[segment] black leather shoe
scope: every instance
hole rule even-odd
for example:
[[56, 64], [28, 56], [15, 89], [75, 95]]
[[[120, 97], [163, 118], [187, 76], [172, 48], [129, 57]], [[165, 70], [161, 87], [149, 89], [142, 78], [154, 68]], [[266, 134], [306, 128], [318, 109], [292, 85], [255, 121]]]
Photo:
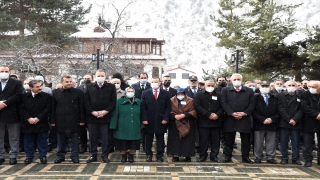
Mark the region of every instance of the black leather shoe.
[[205, 162], [207, 158], [202, 156], [198, 159], [198, 162]]
[[246, 157], [248, 158], [242, 158], [242, 163], [248, 163], [253, 164], [253, 162], [250, 158]]
[[152, 157], [151, 156], [147, 156], [146, 158], [146, 162], [152, 162]]
[[122, 154], [121, 162], [127, 162], [127, 154]]
[[232, 162], [231, 159], [232, 158], [225, 158], [221, 161], [224, 163], [227, 163]]
[[133, 155], [134, 156], [133, 154], [129, 154], [128, 157], [128, 161], [129, 163], [133, 163], [134, 161]]
[[191, 162], [191, 157], [187, 157], [185, 158], [186, 162]]
[[254, 163], [259, 163], [260, 164], [261, 163], [261, 159], [256, 158], [254, 161]]
[[210, 161], [214, 162], [218, 162], [218, 163], [222, 161], [217, 157], [210, 157]]
[[98, 161], [97, 160], [97, 156], [91, 156], [86, 162], [89, 163]]
[[10, 158], [9, 164], [12, 165], [18, 164], [17, 163], [17, 162], [16, 158]]
[[61, 159], [57, 158], [54, 162], [55, 163], [60, 163], [64, 161], [65, 161], [65, 159]]
[[5, 159], [0, 159], [0, 165], [5, 162]]
[[43, 164], [47, 164], [47, 159], [45, 158], [40, 158], [40, 163]]
[[25, 164], [29, 164], [34, 160], [31, 158], [26, 158], [24, 161]]
[[172, 160], [172, 162], [178, 162], [179, 161], [179, 157], [173, 157]]
[[268, 161], [267, 159], [267, 163], [273, 164], [277, 164], [276, 160], [273, 159], [269, 159]]
[[72, 162], [76, 164], [80, 163], [79, 162], [79, 159], [78, 158], [75, 158], [71, 159]]
[[163, 158], [162, 157], [158, 157], [160, 158], [157, 158], [157, 162], [163, 162]]
[[312, 162], [310, 161], [306, 161], [304, 165], [306, 167], [311, 167], [312, 166]]
[[280, 164], [288, 164], [288, 160], [282, 160], [281, 159]]
[[109, 163], [111, 161], [107, 158], [109, 157], [102, 157], [102, 162], [105, 163]]
[[292, 164], [301, 165], [302, 165], [301, 161], [299, 160], [292, 160]]

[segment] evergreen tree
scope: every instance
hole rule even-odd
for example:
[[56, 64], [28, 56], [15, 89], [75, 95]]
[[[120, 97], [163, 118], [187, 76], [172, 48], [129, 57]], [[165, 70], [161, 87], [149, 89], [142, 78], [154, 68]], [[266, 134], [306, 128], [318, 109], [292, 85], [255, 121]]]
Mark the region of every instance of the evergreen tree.
[[[293, 77], [297, 80], [301, 80], [304, 75], [312, 73], [308, 68], [310, 64], [309, 54], [301, 52], [301, 47], [306, 45], [306, 41], [301, 41], [289, 44], [285, 44], [285, 39], [294, 32], [298, 30], [295, 24], [296, 19], [293, 19], [294, 11], [301, 4], [295, 5], [278, 5], [272, 0], [240, 0], [238, 4], [236, 4], [231, 0], [221, 0], [219, 4], [221, 8], [219, 11], [220, 17], [211, 17], [217, 24], [220, 30], [212, 34], [220, 39], [218, 46], [222, 46], [232, 50], [239, 49], [243, 49], [245, 53], [245, 65], [242, 69], [242, 72], [250, 74], [257, 72], [256, 77], [260, 74], [268, 74], [270, 79], [279, 78], [284, 78]], [[309, 44], [315, 43], [308, 40]], [[311, 65], [316, 66], [315, 62]]]
[[47, 43], [57, 44], [62, 47], [67, 46], [73, 43], [76, 40], [68, 35], [77, 32], [79, 27], [88, 23], [87, 21], [84, 21], [84, 15], [90, 12], [91, 6], [86, 9], [81, 4], [83, 0], [2, 0], [0, 3], [0, 34], [5, 35], [9, 31], [20, 31], [20, 37], [28, 33], [29, 39], [37, 39]]

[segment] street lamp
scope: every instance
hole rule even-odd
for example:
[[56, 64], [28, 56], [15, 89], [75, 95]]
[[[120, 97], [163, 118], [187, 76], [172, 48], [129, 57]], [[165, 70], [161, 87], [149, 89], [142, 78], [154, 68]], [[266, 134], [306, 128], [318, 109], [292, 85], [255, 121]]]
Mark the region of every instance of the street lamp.
[[231, 61], [232, 63], [236, 62], [236, 73], [240, 72], [239, 71], [239, 62], [242, 63], [244, 62], [244, 55], [241, 50], [241, 54], [240, 55], [240, 50], [236, 50], [236, 53], [233, 53], [231, 57]]
[[92, 61], [95, 62], [96, 60], [97, 64], [97, 69], [99, 69], [99, 64], [100, 60], [102, 62], [104, 62], [104, 54], [100, 54], [100, 49], [98, 47], [97, 51], [97, 54], [92, 54]]

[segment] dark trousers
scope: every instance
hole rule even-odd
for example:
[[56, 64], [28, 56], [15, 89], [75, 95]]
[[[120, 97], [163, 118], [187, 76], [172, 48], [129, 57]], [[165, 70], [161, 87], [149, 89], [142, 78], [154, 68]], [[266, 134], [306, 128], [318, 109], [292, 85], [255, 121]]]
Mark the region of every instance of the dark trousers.
[[48, 143], [48, 147], [52, 148], [53, 149], [57, 147], [57, 136], [56, 127], [54, 126], [50, 126], [49, 128]]
[[[164, 134], [155, 134], [156, 138], [156, 149], [157, 151], [156, 156], [157, 158], [161, 158], [163, 157], [164, 149]], [[152, 147], [153, 140], [154, 136], [154, 134], [146, 133], [145, 136], [145, 145], [146, 155], [151, 157], [153, 156]]]
[[[307, 161], [311, 162], [313, 159], [312, 150], [313, 152], [313, 145], [312, 143], [314, 139], [314, 133], [312, 132], [313, 133], [304, 132], [303, 137], [303, 154], [305, 161]], [[318, 148], [317, 153], [318, 161], [320, 161], [320, 148]], [[319, 141], [320, 137], [320, 132], [317, 132], [317, 138]], [[319, 143], [318, 144], [319, 146]]]
[[219, 154], [220, 144], [220, 138], [221, 128], [219, 127], [198, 127], [199, 137], [199, 147], [200, 151], [199, 153], [200, 157], [202, 157], [207, 158], [208, 154], [207, 152], [208, 150], [209, 142], [210, 144], [211, 151], [210, 154], [210, 158], [218, 157], [216, 156]]
[[292, 160], [300, 160], [299, 155], [299, 142], [300, 130], [298, 129], [284, 128], [280, 128], [279, 132], [280, 138], [280, 148], [282, 156], [281, 157], [282, 160], [288, 160], [288, 152], [289, 134], [291, 138], [292, 148]]
[[38, 150], [39, 154], [39, 158], [46, 158], [47, 154], [48, 145], [47, 141], [48, 137], [48, 132], [39, 132], [37, 133], [24, 133], [24, 148], [26, 156], [26, 158], [30, 158], [33, 159], [34, 157], [35, 146], [35, 142], [36, 142], [36, 146]]
[[57, 155], [59, 159], [65, 159], [66, 151], [66, 146], [69, 139], [71, 140], [71, 153], [70, 157], [71, 159], [78, 158], [79, 147], [78, 144], [78, 138], [79, 134], [77, 133], [71, 133], [68, 135], [64, 133], [58, 133], [57, 136], [57, 140], [58, 146]]
[[85, 124], [84, 126], [80, 126], [80, 131], [79, 135], [80, 141], [80, 145], [84, 147], [87, 147], [87, 128]]
[[[232, 157], [233, 145], [235, 141], [235, 138], [236, 132], [226, 132], [225, 135], [225, 156], [226, 158], [230, 158]], [[241, 142], [241, 148], [242, 158], [247, 158], [249, 157], [250, 145], [250, 133], [244, 133], [240, 132]]]
[[97, 156], [99, 140], [100, 135], [101, 135], [102, 141], [102, 152], [101, 157], [108, 157], [109, 149], [109, 124], [104, 124], [100, 123], [94, 124], [92, 123], [88, 124], [87, 123], [89, 133], [90, 149], [90, 155], [93, 156]]

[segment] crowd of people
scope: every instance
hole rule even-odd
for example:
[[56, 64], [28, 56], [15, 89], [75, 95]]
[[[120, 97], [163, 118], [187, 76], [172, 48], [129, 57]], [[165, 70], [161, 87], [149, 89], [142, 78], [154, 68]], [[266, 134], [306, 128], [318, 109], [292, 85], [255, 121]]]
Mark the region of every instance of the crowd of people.
[[[267, 163], [274, 164], [279, 163], [275, 160], [276, 150], [280, 144], [281, 159], [280, 164], [287, 164], [289, 159], [288, 151], [290, 142], [292, 149], [291, 163], [301, 165], [299, 153], [301, 147], [306, 167], [312, 166], [313, 156], [312, 152], [315, 145], [315, 133], [319, 139], [320, 101], [320, 81], [308, 81], [298, 82], [277, 80], [273, 82], [256, 80], [244, 82], [241, 74], [234, 74], [230, 77], [219, 77], [215, 80], [199, 81], [197, 76], [193, 75], [188, 78], [189, 84], [188, 88], [171, 87], [171, 78], [168, 74], [161, 78], [149, 78], [147, 73], [138, 74], [139, 82], [128, 85], [119, 73], [114, 74], [109, 82], [104, 70], [100, 69], [96, 71], [94, 75], [86, 74], [81, 85], [77, 86], [71, 76], [63, 76], [54, 90], [44, 86], [44, 80], [42, 76], [38, 76], [25, 80], [23, 84], [15, 76], [11, 75], [8, 67], [0, 67], [0, 164], [5, 163], [5, 151], [8, 151], [10, 166], [17, 163], [17, 155], [22, 148], [26, 154], [25, 165], [33, 162], [35, 150], [39, 153], [40, 164], [47, 164], [47, 152], [57, 147], [57, 157], [53, 163], [60, 163], [64, 161], [69, 150], [72, 163], [79, 163], [79, 153], [85, 153], [89, 148], [90, 156], [86, 162], [90, 163], [98, 160], [98, 146], [101, 145], [101, 161], [105, 163], [111, 162], [108, 157], [110, 152], [117, 151], [121, 153], [121, 162], [134, 162], [134, 153], [142, 146], [145, 153], [147, 162], [157, 161], [163, 162], [164, 153], [171, 157], [173, 162], [182, 161], [190, 162], [192, 157], [199, 153], [198, 162], [205, 162], [208, 158], [213, 162], [231, 162], [233, 149], [237, 146], [235, 142], [236, 133], [240, 133], [242, 163], [261, 163], [264, 157]], [[224, 158], [219, 160], [220, 147], [223, 147]], [[255, 159], [251, 160], [249, 156], [250, 149], [254, 152]], [[154, 136], [156, 140], [155, 152], [152, 151]], [[164, 133], [168, 133], [167, 143], [165, 142]], [[318, 156], [318, 165], [320, 165], [320, 156]]]

